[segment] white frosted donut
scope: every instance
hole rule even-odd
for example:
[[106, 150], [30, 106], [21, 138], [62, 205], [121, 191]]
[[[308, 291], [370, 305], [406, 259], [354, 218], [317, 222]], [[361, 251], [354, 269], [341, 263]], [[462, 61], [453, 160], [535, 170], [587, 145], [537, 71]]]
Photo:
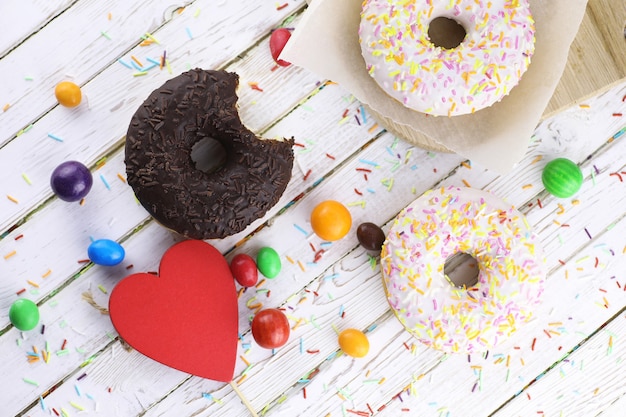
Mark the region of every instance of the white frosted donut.
[[[359, 33], [362, 51], [369, 73], [385, 92], [409, 108], [424, 113], [449, 116], [467, 114], [492, 105], [509, 93], [518, 83], [522, 75], [528, 68], [534, 49], [534, 22], [527, 0], [363, 0]], [[430, 23], [439, 16], [454, 20], [465, 29], [466, 35], [460, 45], [449, 50], [431, 43], [428, 32]]]
[[[429, 346], [447, 352], [469, 353], [488, 350], [512, 334], [520, 324], [529, 321], [535, 306], [540, 300], [544, 288], [546, 269], [543, 253], [523, 214], [510, 205], [487, 192], [469, 188], [450, 187], [428, 191], [403, 210], [394, 221], [381, 251], [381, 267], [386, 294], [390, 305], [401, 322], [417, 339]], [[467, 253], [476, 259], [479, 269], [477, 284], [469, 288], [459, 288], [453, 285], [444, 274], [444, 265], [448, 257], [460, 252]]]

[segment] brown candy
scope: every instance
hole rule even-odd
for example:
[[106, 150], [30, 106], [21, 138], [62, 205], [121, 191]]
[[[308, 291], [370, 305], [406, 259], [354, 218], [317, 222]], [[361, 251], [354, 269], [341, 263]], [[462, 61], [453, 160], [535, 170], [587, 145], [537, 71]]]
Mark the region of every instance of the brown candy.
[[366, 222], [359, 225], [356, 232], [358, 241], [365, 249], [380, 252], [383, 244], [385, 240], [385, 235], [383, 231], [380, 227], [373, 223], [369, 222]]

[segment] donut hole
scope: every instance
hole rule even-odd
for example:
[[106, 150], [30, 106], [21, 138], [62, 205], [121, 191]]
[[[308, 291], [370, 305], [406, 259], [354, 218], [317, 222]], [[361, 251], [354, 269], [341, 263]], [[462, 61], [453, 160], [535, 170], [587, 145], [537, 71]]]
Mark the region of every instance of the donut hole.
[[193, 145], [191, 151], [191, 158], [195, 165], [195, 168], [206, 173], [212, 173], [219, 170], [225, 165], [227, 158], [227, 151], [219, 141], [210, 137], [204, 137]]
[[463, 41], [467, 33], [464, 27], [460, 23], [453, 19], [445, 17], [437, 17], [430, 22], [428, 30], [428, 37], [433, 45], [447, 49], [453, 49], [459, 46]]
[[458, 288], [470, 288], [476, 285], [478, 282], [479, 269], [477, 260], [472, 256], [464, 252], [459, 252], [447, 258], [444, 264], [444, 273], [450, 284]]

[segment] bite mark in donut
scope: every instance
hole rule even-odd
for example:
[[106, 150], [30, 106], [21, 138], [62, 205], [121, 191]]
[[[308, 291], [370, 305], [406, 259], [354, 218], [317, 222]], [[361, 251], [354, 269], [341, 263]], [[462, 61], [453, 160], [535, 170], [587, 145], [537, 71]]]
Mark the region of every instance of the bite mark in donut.
[[[193, 69], [168, 81], [149, 96], [132, 117], [126, 137], [125, 159], [127, 178], [141, 204], [162, 225], [190, 238], [199, 239], [223, 238], [241, 231], [252, 222], [261, 217], [278, 202], [290, 179], [293, 165], [293, 138], [281, 141], [257, 138], [240, 120], [236, 106], [237, 98], [238, 74], [221, 71]], [[217, 170], [211, 173], [197, 169], [191, 155], [193, 145], [204, 139], [212, 139], [218, 142], [226, 151], [226, 162]]]

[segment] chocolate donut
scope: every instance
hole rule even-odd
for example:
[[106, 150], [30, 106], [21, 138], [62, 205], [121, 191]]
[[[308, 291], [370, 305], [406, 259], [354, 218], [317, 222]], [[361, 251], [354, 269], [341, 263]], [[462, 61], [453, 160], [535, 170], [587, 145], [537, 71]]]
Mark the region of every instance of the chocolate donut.
[[[149, 96], [132, 117], [126, 137], [125, 156], [127, 179], [143, 207], [162, 225], [187, 237], [197, 239], [222, 238], [241, 231], [278, 202], [290, 179], [293, 163], [293, 138], [281, 141], [257, 138], [240, 120], [236, 106], [237, 98], [238, 75], [234, 73], [193, 69], [168, 81]], [[193, 145], [206, 138], [217, 140], [226, 153], [226, 161], [217, 171], [207, 172], [197, 169], [191, 155]]]

